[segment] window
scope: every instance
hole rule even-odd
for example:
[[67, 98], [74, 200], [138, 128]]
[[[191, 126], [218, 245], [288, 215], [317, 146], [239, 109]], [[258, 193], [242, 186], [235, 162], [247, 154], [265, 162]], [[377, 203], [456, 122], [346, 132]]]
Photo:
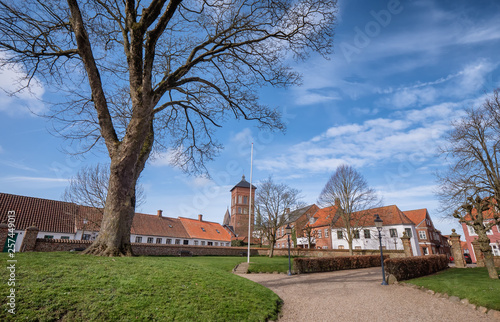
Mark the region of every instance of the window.
[[427, 247], [423, 247], [422, 249], [423, 255], [428, 255], [428, 251]]
[[361, 250], [361, 246], [355, 246], [356, 251], [357, 250]]
[[230, 243], [228, 241], [226, 244], [226, 247], [229, 247], [230, 245]]
[[69, 236], [61, 236], [61, 239], [68, 240], [70, 239]]
[[147, 243], [153, 243], [153, 239], [154, 241], [153, 237], [148, 237], [147, 239]]
[[390, 235], [390, 237], [398, 237], [397, 230], [395, 229], [389, 229]]
[[45, 235], [44, 238], [47, 239], [52, 239], [55, 237], [52, 235]]
[[201, 241], [201, 245], [204, 246], [205, 246], [205, 241]]
[[412, 236], [412, 232], [411, 228], [405, 228], [406, 235], [411, 238]]
[[242, 214], [240, 213], [242, 213], [241, 210], [243, 208], [239, 207], [238, 208], [238, 213]]
[[201, 229], [203, 232], [207, 232], [206, 231], [202, 226]]
[[171, 244], [172, 243], [172, 239], [166, 239], [166, 244]]
[[219, 246], [217, 241], [216, 243], [215, 241], [215, 246]]
[[338, 230], [337, 233], [337, 239], [343, 239], [343, 232], [340, 230]]
[[281, 236], [284, 236], [284, 227], [281, 227]]
[[189, 245], [189, 240], [183, 240], [183, 245]]
[[82, 239], [83, 240], [90, 240], [91, 239], [91, 235], [89, 234], [83, 234]]
[[338, 248], [339, 249], [344, 249], [344, 246], [343, 245], [339, 245]]
[[217, 229], [216, 228], [216, 232], [220, 234], [219, 230]]
[[213, 246], [213, 242], [209, 242], [211, 241], [207, 242], [208, 247], [209, 246]]
[[243, 197], [243, 202], [244, 204], [248, 204], [248, 197], [246, 196]]
[[328, 246], [324, 246], [321, 248], [325, 249], [328, 249]]
[[194, 243], [194, 245], [198, 245], [199, 243], [199, 241], [195, 240]]
[[358, 239], [360, 238], [360, 234], [359, 230], [354, 230], [353, 233], [353, 237], [354, 239]]
[[364, 229], [364, 237], [365, 239], [369, 239], [371, 238], [371, 234], [369, 229]]
[[180, 245], [180, 239], [176, 239], [175, 242], [176, 245]]
[[477, 235], [475, 232], [474, 228], [471, 226], [467, 226], [469, 234], [470, 235]]
[[156, 241], [157, 244], [161, 244], [162, 242], [162, 238], [157, 238]]
[[325, 228], [324, 233], [325, 238], [328, 238], [329, 234], [328, 236], [328, 229], [326, 229]]
[[422, 239], [427, 239], [425, 231], [419, 231], [419, 238]]
[[135, 241], [137, 243], [142, 243], [142, 237], [140, 236], [136, 236]]
[[317, 230], [317, 236], [318, 238], [322, 238], [322, 232], [319, 228], [319, 230]]

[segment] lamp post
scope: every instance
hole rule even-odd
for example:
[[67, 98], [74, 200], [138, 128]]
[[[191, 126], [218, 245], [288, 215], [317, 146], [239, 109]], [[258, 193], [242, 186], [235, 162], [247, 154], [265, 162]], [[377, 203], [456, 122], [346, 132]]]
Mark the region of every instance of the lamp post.
[[286, 228], [285, 226], [285, 231], [287, 235], [288, 239], [288, 261], [289, 263], [288, 276], [291, 276], [291, 268], [290, 251], [290, 237], [292, 229], [291, 228], [289, 224], [287, 224]]
[[381, 261], [382, 272], [383, 280], [381, 284], [382, 285], [388, 285], [385, 278], [385, 272], [383, 255], [382, 244], [381, 242], [382, 238], [381, 233], [383, 224], [383, 220], [380, 218], [378, 214], [377, 215], [376, 213], [374, 223], [375, 221], [375, 225], [378, 231], [379, 243], [380, 247]]

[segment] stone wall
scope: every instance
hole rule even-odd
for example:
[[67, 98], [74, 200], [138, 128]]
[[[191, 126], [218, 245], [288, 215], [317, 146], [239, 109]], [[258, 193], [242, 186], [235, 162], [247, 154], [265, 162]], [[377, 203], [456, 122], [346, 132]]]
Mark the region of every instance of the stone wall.
[[[206, 246], [176, 245], [159, 244], [137, 243], [132, 243], [132, 250], [135, 255], [144, 256], [208, 256], [247, 256], [247, 247], [228, 247]], [[84, 249], [91, 245], [92, 241], [78, 240], [54, 239], [45, 239], [37, 238], [33, 249], [26, 249], [25, 251], [49, 252], [54, 251], [69, 251], [75, 249]], [[300, 248], [291, 249], [291, 256], [314, 257], [328, 257], [349, 256], [348, 250], [304, 249]], [[252, 248], [250, 256], [269, 256], [269, 248]], [[392, 258], [405, 257], [404, 251], [386, 250], [383, 254], [388, 255]], [[380, 254], [378, 250], [355, 250], [353, 255], [376, 255]], [[288, 256], [288, 249], [274, 249], [274, 256]]]

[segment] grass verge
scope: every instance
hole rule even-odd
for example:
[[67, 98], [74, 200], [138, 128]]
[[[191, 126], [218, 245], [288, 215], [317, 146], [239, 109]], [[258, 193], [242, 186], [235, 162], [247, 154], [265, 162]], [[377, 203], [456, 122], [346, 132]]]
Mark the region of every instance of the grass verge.
[[451, 296], [455, 296], [468, 299], [470, 303], [490, 309], [500, 310], [500, 280], [494, 280], [489, 278], [486, 268], [451, 268], [444, 271], [431, 275], [406, 281], [403, 282], [425, 287], [425, 288], [441, 293], [445, 293]]
[[[276, 294], [264, 287], [231, 273], [232, 268], [242, 261], [240, 257], [194, 257], [190, 258], [160, 257], [104, 258], [65, 252], [53, 253], [25, 253], [15, 254], [17, 259], [15, 277], [16, 320], [59, 320], [66, 321], [119, 320], [198, 321], [264, 321], [268, 319], [276, 319], [281, 301]], [[4, 321], [14, 318], [7, 310], [7, 298], [11, 287], [1, 287], [1, 305], [0, 320]], [[0, 276], [2, 283], [7, 284], [10, 272], [6, 269], [1, 269]], [[7, 255], [0, 256], [7, 268]]]
[[[283, 273], [288, 273], [288, 257], [281, 256], [279, 257], [277, 256], [270, 258], [266, 256], [260, 256], [258, 257], [250, 257], [250, 263], [248, 271], [250, 273], [276, 273], [274, 272]], [[292, 270], [293, 272], [293, 257], [291, 260]]]

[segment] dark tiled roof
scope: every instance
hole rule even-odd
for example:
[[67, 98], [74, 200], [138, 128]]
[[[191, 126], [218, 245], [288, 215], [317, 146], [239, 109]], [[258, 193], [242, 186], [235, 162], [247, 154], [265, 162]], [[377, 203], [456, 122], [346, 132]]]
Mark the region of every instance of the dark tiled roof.
[[[246, 188], [250, 188], [250, 183], [245, 180], [245, 176], [243, 174], [242, 179], [242, 180], [229, 191], [233, 191], [236, 187]], [[252, 188], [253, 190], [257, 189], [254, 185], [252, 185]]]
[[188, 218], [179, 217], [179, 219], [186, 230], [188, 234], [192, 238], [204, 239], [209, 240], [215, 240], [231, 242], [231, 235], [218, 223], [199, 220]]
[[305, 213], [312, 207], [316, 205], [312, 204], [299, 209], [293, 211], [289, 214], [287, 223], [295, 222], [296, 221]]

